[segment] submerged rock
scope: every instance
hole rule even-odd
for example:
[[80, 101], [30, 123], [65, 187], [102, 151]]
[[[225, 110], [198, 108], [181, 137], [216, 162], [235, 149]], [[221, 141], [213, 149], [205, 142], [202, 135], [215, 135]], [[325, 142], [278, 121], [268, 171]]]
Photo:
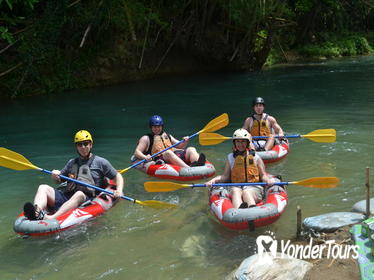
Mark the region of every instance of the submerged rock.
[[205, 266], [203, 265], [207, 262], [205, 249], [204, 244], [206, 244], [206, 237], [203, 235], [191, 235], [184, 241], [180, 249], [183, 257], [192, 259], [193, 260], [200, 266]]
[[285, 257], [282, 258], [280, 253], [277, 253], [277, 257], [275, 258], [268, 256], [265, 258], [257, 254], [245, 259], [241, 264], [238, 269], [234, 271], [226, 277], [226, 280], [287, 280], [299, 280], [303, 279], [306, 273], [311, 269], [313, 265], [311, 263], [301, 260], [293, 258]]
[[364, 215], [359, 213], [345, 212], [332, 212], [334, 213], [329, 213], [304, 219], [303, 224], [305, 228], [310, 229], [314, 231], [321, 232], [334, 232], [339, 228], [345, 226], [359, 223], [365, 219]]
[[[366, 214], [366, 200], [363, 200], [358, 202], [353, 205], [352, 210], [353, 212], [357, 212], [361, 213]], [[371, 198], [370, 201], [370, 214], [373, 215], [374, 215], [374, 198]]]

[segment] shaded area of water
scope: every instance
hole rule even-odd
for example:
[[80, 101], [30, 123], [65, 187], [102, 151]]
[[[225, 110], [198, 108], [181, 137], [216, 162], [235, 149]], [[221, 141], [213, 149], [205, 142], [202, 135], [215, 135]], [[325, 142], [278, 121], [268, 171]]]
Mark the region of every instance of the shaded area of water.
[[[235, 268], [241, 260], [254, 252], [256, 236], [268, 230], [274, 232], [277, 238], [290, 239], [295, 235], [297, 204], [302, 206], [304, 217], [334, 211], [347, 211], [358, 200], [364, 199], [364, 170], [366, 166], [373, 166], [372, 139], [374, 135], [373, 123], [374, 57], [365, 57], [324, 63], [280, 68], [255, 74], [226, 74], [135, 83], [115, 87], [87, 90], [56, 96], [31, 98], [0, 104], [1, 145], [22, 154], [37, 166], [47, 169], [60, 169], [70, 157], [74, 157], [73, 134], [81, 128], [92, 132], [94, 139], [94, 152], [109, 159], [116, 168], [121, 169], [130, 165], [128, 161], [139, 137], [148, 131], [148, 117], [154, 114], [162, 114], [166, 123], [166, 130], [178, 138], [195, 133], [206, 125], [210, 120], [224, 112], [230, 115], [230, 126], [217, 132], [229, 137], [250, 113], [250, 104], [253, 97], [262, 96], [267, 102], [267, 111], [276, 117], [287, 134], [306, 134], [319, 128], [335, 128], [337, 132], [337, 143], [315, 143], [307, 139], [291, 139], [291, 153], [285, 160], [267, 167], [271, 173], [282, 175], [285, 182], [318, 176], [338, 176], [342, 182], [337, 188], [321, 190], [294, 185], [288, 188], [289, 207], [280, 220], [272, 225], [252, 233], [231, 231], [218, 224], [208, 210], [206, 189], [200, 188], [168, 193], [145, 193], [143, 183], [151, 179], [133, 169], [125, 173], [126, 195], [140, 200], [157, 199], [179, 204], [175, 210], [155, 210], [123, 201], [105, 215], [86, 224], [48, 238], [22, 239], [14, 234], [12, 226], [25, 201], [32, 200], [38, 184], [52, 182], [47, 175], [34, 170], [18, 171], [0, 168], [0, 223], [0, 272], [3, 279], [196, 279], [222, 277]], [[218, 173], [222, 172], [226, 155], [231, 149], [230, 141], [214, 146], [200, 146], [195, 138], [190, 142], [206, 155], [215, 165]]]

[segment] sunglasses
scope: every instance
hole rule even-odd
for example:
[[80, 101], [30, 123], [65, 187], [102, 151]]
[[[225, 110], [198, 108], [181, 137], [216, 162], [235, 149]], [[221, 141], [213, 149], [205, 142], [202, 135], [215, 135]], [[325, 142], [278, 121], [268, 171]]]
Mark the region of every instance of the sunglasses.
[[85, 146], [85, 147], [89, 145], [91, 142], [89, 141], [85, 141], [83, 142], [79, 142], [75, 144], [79, 147], [81, 147]]

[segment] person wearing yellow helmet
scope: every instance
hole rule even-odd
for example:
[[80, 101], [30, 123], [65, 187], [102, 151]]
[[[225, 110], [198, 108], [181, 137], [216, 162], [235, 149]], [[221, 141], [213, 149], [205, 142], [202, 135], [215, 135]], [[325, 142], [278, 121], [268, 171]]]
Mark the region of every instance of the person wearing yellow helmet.
[[75, 144], [81, 142], [87, 141], [91, 141], [92, 145], [93, 144], [93, 140], [91, 135], [88, 131], [84, 130], [81, 130], [77, 132], [74, 137], [74, 142]]
[[179, 142], [179, 141], [169, 134], [164, 131], [164, 120], [158, 115], [154, 115], [149, 120], [150, 133], [142, 136], [139, 140], [133, 156], [133, 161], [142, 160], [146, 159], [147, 163], [143, 166], [146, 168], [157, 162], [164, 162], [183, 167], [196, 166], [201, 166], [205, 165], [206, 159], [203, 153], [199, 154], [195, 147], [187, 147], [189, 140], [188, 136], [182, 138], [186, 141], [181, 143], [174, 148], [167, 150], [155, 158], [150, 156], [161, 151]]
[[283, 137], [284, 133], [282, 129], [275, 118], [271, 116], [264, 112], [265, 108], [265, 100], [261, 97], [256, 97], [252, 102], [252, 108], [254, 113], [251, 117], [247, 117], [244, 122], [242, 128], [250, 132], [252, 136], [264, 136], [269, 137], [262, 139], [253, 141], [254, 144], [257, 151], [267, 151], [272, 149], [274, 145], [275, 141], [274, 135], [278, 135], [279, 137]]
[[[246, 130], [241, 128], [234, 131], [232, 138], [233, 140], [233, 152], [228, 155], [226, 160], [225, 167], [223, 174], [216, 177], [205, 183], [210, 189], [214, 183], [231, 183], [264, 182], [271, 186], [276, 182], [265, 173], [265, 166], [262, 160], [254, 151], [251, 143], [252, 139], [251, 134]], [[234, 208], [244, 208], [256, 206], [256, 203], [262, 200], [264, 195], [264, 190], [263, 186], [257, 185], [250, 185], [252, 186], [231, 187], [232, 203]]]
[[[61, 171], [57, 170], [52, 170], [52, 177], [56, 182], [61, 182], [59, 175], [62, 175], [79, 180], [92, 185], [103, 188], [107, 187], [107, 179], [112, 179], [116, 184], [116, 189], [113, 196], [118, 199], [123, 193], [124, 181], [122, 175], [117, 172], [113, 167], [108, 160], [93, 154], [91, 151], [93, 146], [93, 139], [90, 133], [85, 130], [79, 130], [74, 137], [74, 142], [76, 150], [79, 156], [76, 158], [69, 160], [65, 166]], [[24, 204], [24, 214], [29, 220], [46, 219], [53, 219], [58, 217], [70, 210], [74, 209], [87, 200], [95, 197], [98, 193], [94, 190], [69, 181], [64, 181], [58, 189], [45, 184], [40, 185], [34, 199], [34, 203], [28, 202]]]

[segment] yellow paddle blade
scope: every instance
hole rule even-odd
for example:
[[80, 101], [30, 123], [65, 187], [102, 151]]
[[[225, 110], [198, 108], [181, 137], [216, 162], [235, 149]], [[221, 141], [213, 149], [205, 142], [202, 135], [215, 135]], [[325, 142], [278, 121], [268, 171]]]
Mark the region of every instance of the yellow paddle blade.
[[144, 187], [147, 192], [166, 192], [173, 191], [181, 189], [190, 187], [192, 185], [186, 184], [180, 184], [172, 182], [158, 181], [150, 181], [144, 183]]
[[231, 137], [227, 137], [219, 134], [217, 133], [201, 133], [199, 136], [199, 141], [200, 145], [215, 145], [220, 143], [226, 140], [231, 139]]
[[2, 166], [10, 169], [17, 170], [22, 171], [20, 170], [36, 169], [40, 170], [40, 168], [34, 165], [27, 159], [23, 156], [22, 155], [8, 149], [1, 147], [0, 148], [0, 166]]
[[130, 169], [128, 166], [127, 168], [120, 170], [117, 171], [121, 174], [122, 174], [126, 172]]
[[218, 130], [228, 125], [229, 123], [229, 118], [227, 113], [223, 113], [223, 114], [210, 121], [203, 129], [198, 132], [198, 134], [205, 132], [213, 132]]
[[306, 187], [317, 188], [335, 188], [339, 182], [339, 179], [336, 177], [313, 177], [315, 178], [310, 178], [303, 180], [299, 181], [289, 182], [289, 184], [293, 184], [302, 185]]
[[177, 206], [177, 205], [160, 201], [154, 200], [147, 200], [145, 201], [135, 200], [135, 203], [145, 206], [147, 206], [158, 209], [167, 208], [173, 208]]
[[301, 135], [301, 137], [307, 138], [315, 142], [326, 143], [331, 143], [336, 141], [336, 130], [334, 129], [320, 129], [313, 131], [305, 135]]

